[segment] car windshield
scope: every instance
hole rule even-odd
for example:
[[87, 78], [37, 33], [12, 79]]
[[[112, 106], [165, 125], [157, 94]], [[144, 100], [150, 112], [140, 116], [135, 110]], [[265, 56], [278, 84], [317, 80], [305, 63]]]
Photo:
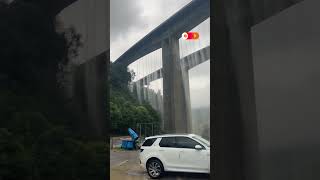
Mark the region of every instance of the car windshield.
[[210, 147], [210, 142], [200, 136], [194, 135], [196, 136], [192, 136], [193, 138], [199, 141], [204, 144], [208, 147]]

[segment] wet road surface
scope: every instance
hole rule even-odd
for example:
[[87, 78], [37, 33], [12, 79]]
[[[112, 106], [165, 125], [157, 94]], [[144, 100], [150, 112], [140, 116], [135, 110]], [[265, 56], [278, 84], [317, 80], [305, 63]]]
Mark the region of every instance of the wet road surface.
[[[147, 180], [151, 179], [145, 171], [140, 167], [139, 162], [139, 152], [137, 151], [112, 150], [111, 150], [110, 153], [110, 174], [111, 180], [119, 180], [117, 179], [126, 180]], [[167, 180], [204, 180], [209, 179], [209, 175], [205, 174], [183, 173], [166, 173], [164, 177], [160, 179]]]

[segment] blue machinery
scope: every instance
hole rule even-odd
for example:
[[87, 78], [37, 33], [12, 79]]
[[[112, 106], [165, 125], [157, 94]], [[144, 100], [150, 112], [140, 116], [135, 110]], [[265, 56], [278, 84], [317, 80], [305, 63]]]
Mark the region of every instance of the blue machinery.
[[130, 128], [128, 128], [129, 135], [131, 136], [131, 139], [123, 139], [122, 141], [121, 148], [124, 149], [134, 149], [135, 147], [135, 142], [138, 138], [139, 137], [136, 132], [135, 132]]

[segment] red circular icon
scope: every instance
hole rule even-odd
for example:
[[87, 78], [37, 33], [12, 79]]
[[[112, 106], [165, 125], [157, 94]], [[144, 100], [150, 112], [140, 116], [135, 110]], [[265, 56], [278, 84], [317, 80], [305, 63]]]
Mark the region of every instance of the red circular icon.
[[182, 34], [182, 38], [185, 40], [195, 40], [199, 39], [199, 33], [197, 32], [185, 32]]

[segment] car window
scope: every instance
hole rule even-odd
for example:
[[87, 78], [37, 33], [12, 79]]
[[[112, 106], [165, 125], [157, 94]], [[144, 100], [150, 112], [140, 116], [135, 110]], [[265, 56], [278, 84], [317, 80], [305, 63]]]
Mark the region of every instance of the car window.
[[160, 147], [175, 147], [175, 138], [173, 137], [162, 137], [162, 138], [159, 144]]
[[184, 148], [195, 149], [196, 144], [197, 145], [199, 145], [203, 148], [204, 148], [203, 145], [202, 145], [196, 141], [190, 138], [186, 137], [176, 137], [176, 147], [179, 148]]
[[141, 145], [144, 146], [150, 146], [154, 143], [157, 138], [151, 138], [153, 139], [148, 139]]
[[210, 142], [207, 140], [199, 136], [195, 136], [191, 137], [199, 141], [209, 147], [210, 147]]

